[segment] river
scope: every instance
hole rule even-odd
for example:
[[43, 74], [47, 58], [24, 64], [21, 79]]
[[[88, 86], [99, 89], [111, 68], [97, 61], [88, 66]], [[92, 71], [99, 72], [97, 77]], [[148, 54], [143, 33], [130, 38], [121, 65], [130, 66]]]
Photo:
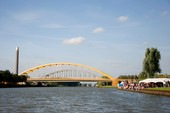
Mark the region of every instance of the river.
[[170, 113], [170, 99], [169, 97], [153, 95], [148, 94], [138, 93], [123, 91], [112, 88], [108, 88], [74, 87], [36, 87], [34, 88], [0, 88], [0, 113]]

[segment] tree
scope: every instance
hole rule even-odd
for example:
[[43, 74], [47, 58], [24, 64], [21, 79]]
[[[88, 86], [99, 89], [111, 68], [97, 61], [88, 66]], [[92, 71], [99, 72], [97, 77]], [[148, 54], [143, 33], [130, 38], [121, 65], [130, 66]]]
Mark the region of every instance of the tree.
[[145, 57], [143, 63], [143, 71], [147, 76], [147, 78], [153, 78], [155, 73], [160, 73], [161, 71], [159, 61], [161, 58], [160, 52], [156, 49], [158, 48], [147, 48], [146, 50]]
[[11, 82], [12, 80], [12, 76], [11, 78], [12, 75], [10, 71], [9, 70], [5, 70], [4, 72], [3, 70], [4, 81], [7, 82]]
[[0, 83], [4, 81], [4, 78], [3, 73], [4, 72], [0, 71]]
[[146, 72], [142, 72], [138, 75], [138, 79], [141, 80], [148, 78], [147, 77], [145, 73]]
[[19, 75], [21, 76], [18, 76], [19, 80], [19, 82], [26, 82], [27, 80], [27, 76], [23, 75]]
[[3, 83], [12, 84], [16, 84], [18, 82], [26, 82], [27, 80], [27, 76], [23, 75], [18, 76], [18, 75], [12, 73], [8, 70], [2, 71], [1, 69], [0, 72], [0, 84], [5, 84]]
[[134, 75], [134, 79], [137, 80], [138, 80], [138, 76], [136, 75]]
[[[111, 85], [111, 82], [104, 82], [101, 81], [97, 82], [97, 85], [100, 87], [107, 85], [107, 87], [110, 83]], [[110, 79], [106, 76], [102, 76], [101, 78], [108, 79]]]

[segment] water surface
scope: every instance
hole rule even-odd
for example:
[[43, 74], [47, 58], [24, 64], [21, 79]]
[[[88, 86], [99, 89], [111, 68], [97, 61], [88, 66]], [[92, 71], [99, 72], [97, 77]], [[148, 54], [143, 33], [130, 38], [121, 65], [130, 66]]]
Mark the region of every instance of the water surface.
[[111, 88], [96, 88], [74, 87], [38, 87], [36, 88], [1, 88], [0, 91], [0, 113], [169, 113], [170, 109], [170, 99], [169, 97], [146, 94], [122, 91]]

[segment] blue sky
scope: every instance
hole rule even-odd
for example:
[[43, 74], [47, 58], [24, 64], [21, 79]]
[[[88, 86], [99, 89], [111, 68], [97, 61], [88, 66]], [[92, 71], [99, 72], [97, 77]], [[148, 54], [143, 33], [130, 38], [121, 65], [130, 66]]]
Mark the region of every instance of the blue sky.
[[20, 46], [20, 72], [37, 65], [56, 62], [62, 62], [64, 61], [78, 63], [88, 65], [99, 69], [113, 76], [118, 76], [122, 74], [137, 74], [141, 72], [143, 60], [146, 48], [151, 47], [157, 48], [161, 53], [161, 65], [162, 73], [170, 73], [170, 29], [170, 0], [143, 0], [139, 1], [133, 0], [0, 0], [0, 53], [1, 51], [0, 60], [0, 70], [8, 69], [14, 73], [15, 59], [15, 50], [16, 46]]

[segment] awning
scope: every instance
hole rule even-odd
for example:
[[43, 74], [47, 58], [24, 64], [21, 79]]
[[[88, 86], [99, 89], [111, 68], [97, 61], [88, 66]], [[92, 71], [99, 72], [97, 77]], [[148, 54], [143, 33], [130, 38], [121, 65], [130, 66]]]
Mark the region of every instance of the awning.
[[160, 82], [164, 83], [168, 81], [170, 81], [170, 78], [150, 78], [146, 79], [138, 82], [141, 83], [152, 83], [150, 82], [156, 83]]

